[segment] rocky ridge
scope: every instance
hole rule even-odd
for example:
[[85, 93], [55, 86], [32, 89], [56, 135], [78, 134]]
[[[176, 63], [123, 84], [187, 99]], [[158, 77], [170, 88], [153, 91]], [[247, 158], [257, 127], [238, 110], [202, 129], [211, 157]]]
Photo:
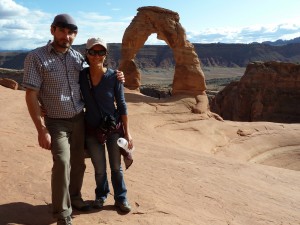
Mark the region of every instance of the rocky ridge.
[[[246, 67], [249, 62], [256, 61], [278, 61], [296, 63], [300, 63], [300, 52], [297, 50], [300, 49], [300, 43], [293, 43], [280, 46], [272, 46], [268, 44], [261, 44], [257, 43], [247, 44], [229, 44], [219, 43], [203, 44], [193, 43], [196, 52], [199, 58], [202, 67]], [[149, 68], [174, 68], [175, 64], [173, 53], [168, 45], [143, 45], [137, 53], [135, 58], [135, 62], [140, 69]], [[27, 52], [0, 52], [0, 67], [12, 69], [23, 69], [23, 65]], [[109, 52], [108, 61], [110, 66], [117, 68], [119, 65], [121, 58], [121, 43], [109, 43], [108, 46]], [[84, 52], [84, 45], [74, 45], [73, 48]]]
[[245, 73], [239, 81], [232, 82], [216, 95], [211, 102], [211, 110], [221, 116], [226, 120], [241, 121], [266, 121], [277, 122], [300, 123], [300, 65], [296, 64], [279, 62], [255, 62], [249, 64], [246, 69]]

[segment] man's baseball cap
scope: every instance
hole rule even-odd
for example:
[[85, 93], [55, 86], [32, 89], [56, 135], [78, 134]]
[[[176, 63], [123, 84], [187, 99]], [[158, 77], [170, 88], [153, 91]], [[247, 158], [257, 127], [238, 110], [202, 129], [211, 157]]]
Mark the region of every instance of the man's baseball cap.
[[66, 14], [60, 14], [56, 16], [55, 16], [54, 20], [52, 24], [52, 26], [55, 26], [63, 28], [67, 28], [71, 30], [76, 30], [78, 29], [75, 21], [70, 15]]
[[107, 50], [107, 46], [106, 42], [102, 39], [101, 38], [97, 38], [93, 37], [94, 38], [89, 38], [87, 41], [86, 45], [86, 49], [90, 49], [94, 46], [96, 45], [100, 45], [104, 47], [105, 49], [106, 50]]

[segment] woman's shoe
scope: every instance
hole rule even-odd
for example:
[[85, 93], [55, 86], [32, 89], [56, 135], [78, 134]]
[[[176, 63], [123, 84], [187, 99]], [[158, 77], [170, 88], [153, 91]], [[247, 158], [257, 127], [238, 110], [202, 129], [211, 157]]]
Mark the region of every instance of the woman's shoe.
[[120, 208], [121, 211], [125, 212], [129, 212], [131, 211], [131, 207], [128, 202], [128, 201], [121, 202], [117, 202], [116, 200], [115, 205], [116, 206], [119, 208]]

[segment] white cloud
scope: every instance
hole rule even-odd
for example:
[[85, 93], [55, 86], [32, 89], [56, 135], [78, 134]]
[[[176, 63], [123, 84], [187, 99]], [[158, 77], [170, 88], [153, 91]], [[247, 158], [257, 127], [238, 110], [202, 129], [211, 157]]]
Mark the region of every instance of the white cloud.
[[0, 25], [5, 31], [5, 29], [12, 30], [12, 29], [17, 30], [26, 30], [32, 27], [32, 25], [26, 21], [22, 20], [7, 20], [3, 21], [3, 19], [0, 23]]
[[300, 37], [300, 31], [295, 33], [290, 34], [286, 34], [282, 35], [279, 39], [286, 40], [295, 39], [293, 38]]
[[225, 43], [247, 43], [269, 41], [275, 41], [279, 39], [284, 39], [286, 40], [290, 38], [287, 37], [291, 37], [290, 39], [292, 39], [299, 36], [300, 28], [300, 24], [285, 23], [283, 24], [272, 25], [266, 26], [259, 26], [257, 25], [249, 27], [239, 28], [231, 28], [223, 29], [225, 28], [215, 29], [211, 29], [205, 30], [200, 33], [187, 32], [187, 36], [188, 40], [194, 43], [216, 43], [220, 42]]
[[27, 14], [28, 13], [28, 9], [18, 4], [11, 0], [0, 0], [0, 19], [4, 19], [9, 17], [18, 16], [23, 16]]
[[146, 43], [150, 45], [165, 45], [166, 43], [166, 42], [162, 40], [158, 40], [157, 38], [157, 34], [153, 34], [149, 36]]
[[[50, 25], [55, 15], [39, 11], [30, 10], [16, 3], [12, 0], [0, 0], [0, 48], [11, 49], [32, 49], [40, 46], [46, 44], [49, 39], [53, 39], [50, 33]], [[275, 41], [279, 39], [287, 40], [300, 37], [300, 18], [295, 18], [289, 21], [284, 21], [280, 24], [259, 25], [255, 25], [248, 27], [226, 27], [205, 29], [201, 31], [193, 32], [186, 30], [188, 40], [193, 43], [245, 43], [269, 41]], [[75, 40], [74, 44], [84, 44], [89, 36], [100, 36], [105, 39], [108, 43], [121, 43], [125, 29], [128, 27], [134, 16], [125, 17], [116, 21], [109, 15], [103, 15], [96, 12], [82, 12], [76, 13], [76, 19], [79, 28], [79, 32]], [[165, 42], [157, 39], [155, 34], [149, 36], [146, 44], [165, 44]], [[116, 7], [112, 10], [118, 10]]]
[[50, 15], [39, 11], [32, 11], [10, 0], [0, 0], [0, 43], [1, 49], [5, 49], [9, 50], [14, 49], [28, 49], [35, 48], [38, 43], [43, 42], [49, 38], [47, 34], [49, 34], [49, 19]]

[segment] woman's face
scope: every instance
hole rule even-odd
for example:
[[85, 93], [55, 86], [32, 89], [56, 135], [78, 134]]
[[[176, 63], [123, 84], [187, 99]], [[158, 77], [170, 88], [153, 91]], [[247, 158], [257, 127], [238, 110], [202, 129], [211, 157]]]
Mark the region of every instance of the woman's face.
[[105, 48], [103, 46], [99, 45], [96, 45], [91, 48], [92, 49], [87, 50], [87, 56], [90, 64], [94, 64], [103, 63], [105, 59], [107, 52]]

